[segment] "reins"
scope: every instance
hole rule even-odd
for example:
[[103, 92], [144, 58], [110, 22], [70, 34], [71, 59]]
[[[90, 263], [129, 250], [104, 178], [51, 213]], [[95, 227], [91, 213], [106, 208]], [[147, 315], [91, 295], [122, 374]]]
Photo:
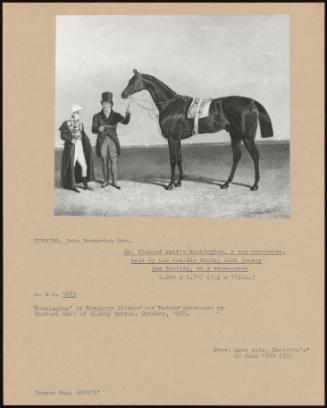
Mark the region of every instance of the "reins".
[[[153, 101], [149, 101], [138, 99], [137, 99], [131, 95], [129, 97], [132, 102], [133, 102], [140, 107], [146, 110], [148, 114], [148, 116], [152, 119], [158, 119], [159, 115], [157, 107], [153, 107], [154, 103]], [[153, 105], [149, 108], [139, 103], [138, 102], [138, 101], [146, 103]], [[159, 120], [156, 121], [156, 122], [159, 133], [162, 135], [161, 129], [159, 125]], [[171, 101], [175, 99], [174, 97], [173, 99], [164, 102], [166, 102]]]
[[[159, 114], [157, 112], [158, 108], [156, 107], [154, 107], [155, 103], [152, 101], [142, 100], [144, 99], [138, 99], [131, 95], [129, 97], [132, 102], [133, 102], [140, 107], [144, 109], [148, 112], [148, 114], [151, 119], [155, 119], [158, 118]], [[176, 96], [170, 99], [164, 101], [158, 102], [156, 104], [160, 105], [162, 104], [171, 102], [181, 97], [180, 95], [176, 95]], [[148, 107], [141, 104], [142, 103], [147, 103], [153, 106], [150, 107]], [[154, 116], [151, 116], [151, 112], [152, 112]]]
[[[149, 117], [152, 119], [158, 118], [157, 108], [153, 106], [153, 102], [144, 100], [136, 99], [135, 97], [131, 96], [129, 96], [129, 97], [132, 103], [133, 102], [138, 106], [144, 109], [148, 112]], [[141, 104], [138, 102], [148, 103], [152, 105], [151, 107], [148, 107]], [[151, 112], [153, 116], [151, 116]]]

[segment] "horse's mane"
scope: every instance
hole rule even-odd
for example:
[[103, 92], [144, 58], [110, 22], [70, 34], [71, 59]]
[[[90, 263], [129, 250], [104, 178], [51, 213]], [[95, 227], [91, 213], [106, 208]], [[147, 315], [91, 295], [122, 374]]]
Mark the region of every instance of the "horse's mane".
[[142, 74], [142, 77], [150, 81], [158, 84], [164, 88], [175, 96], [178, 94], [174, 91], [164, 83], [158, 79], [150, 75], [146, 74]]

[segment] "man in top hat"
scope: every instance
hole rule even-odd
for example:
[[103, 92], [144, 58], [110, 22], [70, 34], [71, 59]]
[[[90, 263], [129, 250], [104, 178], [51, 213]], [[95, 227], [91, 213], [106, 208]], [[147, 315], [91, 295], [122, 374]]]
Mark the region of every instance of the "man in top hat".
[[94, 175], [92, 151], [90, 141], [84, 130], [84, 127], [80, 120], [80, 111], [83, 109], [78, 105], [73, 105], [70, 119], [64, 121], [59, 130], [61, 133], [61, 139], [65, 141], [62, 159], [61, 172], [61, 183], [64, 188], [73, 190], [78, 193], [80, 192], [77, 188], [77, 183], [83, 182], [84, 189], [89, 189], [87, 182], [95, 179]]
[[113, 103], [113, 94], [110, 92], [103, 92], [101, 101], [102, 109], [101, 111], [93, 116], [92, 132], [97, 134], [96, 151], [98, 157], [101, 157], [102, 161], [102, 166], [104, 181], [101, 187], [105, 187], [109, 185], [109, 178], [110, 172], [112, 177], [112, 185], [118, 189], [122, 188], [117, 184], [117, 158], [120, 154], [120, 143], [118, 138], [116, 129], [118, 123], [128, 124], [130, 119], [130, 113], [127, 107], [125, 117], [112, 109]]

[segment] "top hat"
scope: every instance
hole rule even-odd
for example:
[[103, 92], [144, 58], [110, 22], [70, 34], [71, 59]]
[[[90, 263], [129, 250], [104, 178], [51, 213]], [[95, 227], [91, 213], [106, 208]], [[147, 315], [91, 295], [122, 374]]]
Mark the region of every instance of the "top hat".
[[104, 103], [102, 102], [107, 102], [113, 105], [113, 94], [110, 92], [104, 92], [103, 91], [102, 96], [101, 102]]

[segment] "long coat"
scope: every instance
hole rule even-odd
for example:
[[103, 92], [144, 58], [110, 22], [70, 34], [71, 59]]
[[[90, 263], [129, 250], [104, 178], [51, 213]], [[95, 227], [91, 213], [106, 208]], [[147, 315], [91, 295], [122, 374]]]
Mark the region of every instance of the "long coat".
[[[61, 183], [62, 187], [68, 189], [75, 188], [76, 183], [82, 183], [82, 171], [81, 167], [77, 161], [74, 167], [75, 144], [72, 142], [73, 138], [72, 134], [67, 125], [67, 121], [64, 121], [59, 130], [61, 133], [61, 139], [65, 141], [64, 148], [62, 157], [61, 170]], [[84, 126], [82, 124], [82, 137], [81, 139], [86, 162], [87, 166], [87, 180], [91, 181], [95, 180], [93, 162], [92, 148], [89, 139], [84, 130]]]
[[[93, 116], [92, 133], [97, 134], [97, 138], [96, 147], [97, 156], [100, 157], [101, 155], [101, 146], [106, 136], [108, 136], [114, 141], [117, 151], [117, 155], [120, 155], [121, 148], [116, 129], [118, 123], [124, 124], [128, 124], [130, 119], [130, 114], [128, 111], [124, 117], [119, 113], [112, 110], [111, 111], [108, 118], [107, 118], [104, 113], [102, 109], [101, 111]], [[99, 126], [106, 126], [105, 131], [101, 132], [99, 130]]]

